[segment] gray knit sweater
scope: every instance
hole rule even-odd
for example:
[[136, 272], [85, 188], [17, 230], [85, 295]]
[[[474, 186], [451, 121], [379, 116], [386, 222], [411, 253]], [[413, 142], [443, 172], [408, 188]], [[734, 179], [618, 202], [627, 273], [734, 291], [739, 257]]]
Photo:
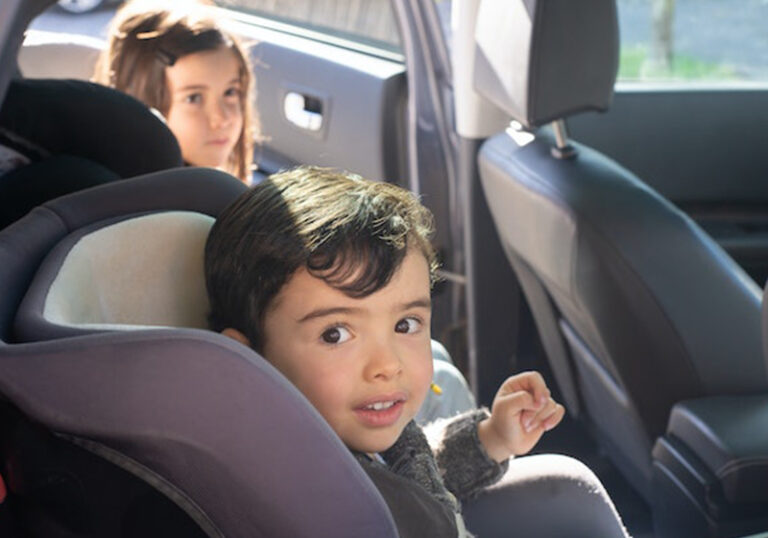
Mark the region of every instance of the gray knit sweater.
[[[432, 496], [455, 512], [460, 512], [459, 500], [471, 498], [485, 487], [494, 483], [503, 475], [508, 466], [508, 462], [499, 464], [488, 456], [478, 438], [477, 423], [489, 416], [487, 409], [478, 409], [429, 425], [431, 446], [424, 432], [415, 422], [411, 421], [393, 446], [381, 454], [390, 470], [396, 474], [414, 481], [430, 492]], [[366, 456], [357, 453], [358, 458]]]

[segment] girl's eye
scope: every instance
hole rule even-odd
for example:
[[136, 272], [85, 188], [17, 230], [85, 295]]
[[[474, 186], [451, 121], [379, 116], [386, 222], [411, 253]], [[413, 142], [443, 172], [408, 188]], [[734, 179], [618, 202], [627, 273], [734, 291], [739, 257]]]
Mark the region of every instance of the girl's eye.
[[234, 97], [239, 99], [241, 94], [240, 89], [236, 87], [231, 87], [233, 88], [229, 88], [224, 92], [225, 97]]
[[395, 332], [408, 334], [417, 332], [422, 326], [422, 322], [416, 318], [409, 317], [400, 320], [396, 323], [395, 328]]
[[348, 341], [351, 337], [350, 331], [345, 328], [340, 326], [336, 326], [328, 329], [323, 332], [321, 336], [322, 340], [326, 343], [331, 344], [339, 344]]
[[198, 104], [202, 102], [202, 95], [198, 93], [188, 95], [184, 98], [184, 102], [192, 104]]

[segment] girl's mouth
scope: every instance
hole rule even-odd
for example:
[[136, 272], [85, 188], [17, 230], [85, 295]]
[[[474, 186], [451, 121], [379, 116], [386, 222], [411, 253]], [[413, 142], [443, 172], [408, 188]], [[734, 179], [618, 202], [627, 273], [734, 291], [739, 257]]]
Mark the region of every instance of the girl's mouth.
[[208, 141], [208, 145], [212, 145], [219, 146], [225, 145], [229, 142], [229, 138], [216, 138], [218, 139], [213, 139]]

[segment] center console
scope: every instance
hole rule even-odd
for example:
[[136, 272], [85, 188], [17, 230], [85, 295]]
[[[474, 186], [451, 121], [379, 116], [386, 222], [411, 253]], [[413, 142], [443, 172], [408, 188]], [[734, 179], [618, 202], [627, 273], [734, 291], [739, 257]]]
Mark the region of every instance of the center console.
[[679, 402], [672, 410], [666, 434], [658, 439], [653, 450], [653, 498], [654, 526], [659, 537], [709, 537], [716, 538], [735, 537], [768, 530], [768, 394], [760, 395], [711, 397]]

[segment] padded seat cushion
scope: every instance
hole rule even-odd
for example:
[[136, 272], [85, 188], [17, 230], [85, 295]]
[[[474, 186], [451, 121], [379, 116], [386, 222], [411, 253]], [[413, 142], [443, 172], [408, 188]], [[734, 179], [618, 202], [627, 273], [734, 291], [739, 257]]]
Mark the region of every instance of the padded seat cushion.
[[171, 327], [207, 328], [208, 301], [204, 281], [204, 246], [214, 218], [199, 213], [182, 211], [169, 211], [135, 217], [110, 223], [101, 223], [72, 236], [51, 253], [42, 265], [19, 310], [16, 326], [17, 337], [26, 342], [101, 330]]

